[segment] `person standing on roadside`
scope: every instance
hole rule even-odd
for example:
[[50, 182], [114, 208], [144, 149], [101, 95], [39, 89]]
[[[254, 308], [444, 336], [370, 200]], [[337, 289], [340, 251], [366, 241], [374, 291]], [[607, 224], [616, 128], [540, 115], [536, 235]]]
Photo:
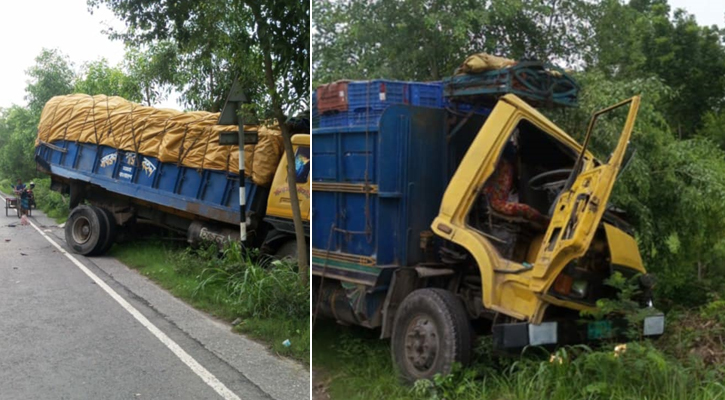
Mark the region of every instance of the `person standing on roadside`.
[[15, 192], [19, 192], [23, 191], [26, 187], [26, 186], [22, 181], [22, 179], [18, 178], [17, 180], [17, 184], [13, 186], [13, 188]]

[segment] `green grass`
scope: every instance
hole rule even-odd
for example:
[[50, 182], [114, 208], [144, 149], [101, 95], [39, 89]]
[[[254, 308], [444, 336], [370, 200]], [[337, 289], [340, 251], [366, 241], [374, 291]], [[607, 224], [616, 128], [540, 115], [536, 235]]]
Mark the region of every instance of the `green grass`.
[[581, 346], [563, 348], [557, 352], [563, 363], [551, 363], [548, 358], [534, 355], [538, 349], [529, 349], [530, 354], [515, 358], [491, 357], [489, 338], [484, 337], [477, 347], [475, 364], [464, 370], [460, 368], [445, 378], [439, 377], [432, 382], [421, 381], [412, 387], [401, 385], [395, 375], [387, 340], [377, 340], [376, 332], [354, 327], [341, 327], [332, 323], [320, 321], [313, 334], [313, 368], [330, 380], [328, 392], [333, 399], [470, 399], [513, 400], [543, 399], [564, 400], [587, 399], [617, 399], [628, 400], [651, 399], [713, 399], [725, 399], [722, 366], [705, 366], [684, 362], [669, 355], [648, 342], [630, 343], [623, 354], [615, 356], [612, 343], [597, 349]]
[[[115, 244], [109, 254], [154, 281], [174, 295], [196, 308], [229, 322], [239, 318], [243, 321], [235, 327], [235, 331], [242, 332], [269, 345], [274, 352], [309, 364], [309, 298], [307, 285], [300, 285], [296, 272], [288, 265], [280, 263], [261, 265], [248, 255], [242, 256], [238, 249], [227, 249], [223, 257], [219, 257], [217, 250], [211, 247], [198, 250], [185, 249], [177, 243], [155, 240]], [[290, 340], [291, 346], [283, 346], [284, 340]]]

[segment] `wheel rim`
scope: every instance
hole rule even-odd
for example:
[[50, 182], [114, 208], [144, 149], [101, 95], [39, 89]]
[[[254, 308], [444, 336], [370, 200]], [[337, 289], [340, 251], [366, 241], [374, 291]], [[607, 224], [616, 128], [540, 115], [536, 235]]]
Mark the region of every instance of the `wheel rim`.
[[433, 366], [438, 355], [439, 333], [435, 323], [427, 316], [417, 316], [411, 320], [406, 331], [405, 342], [405, 360], [414, 370], [420, 373], [424, 373], [430, 370]]
[[73, 240], [79, 244], [83, 244], [90, 240], [91, 234], [91, 225], [89, 220], [84, 216], [80, 216], [73, 221], [72, 231], [71, 229]]

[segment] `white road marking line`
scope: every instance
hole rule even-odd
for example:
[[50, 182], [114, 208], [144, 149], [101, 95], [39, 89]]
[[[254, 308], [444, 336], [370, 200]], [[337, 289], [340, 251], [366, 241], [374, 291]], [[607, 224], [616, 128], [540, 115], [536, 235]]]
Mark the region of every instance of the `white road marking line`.
[[[48, 236], [30, 220], [28, 220], [31, 226], [43, 236], [48, 241], [88, 276], [147, 329], [155, 336], [208, 385], [226, 400], [241, 400], [238, 396], [229, 389], [211, 373], [186, 352], [175, 342], [153, 324], [142, 314], [135, 308], [118, 294], [102, 280]], [[4, 201], [6, 200], [0, 196]]]

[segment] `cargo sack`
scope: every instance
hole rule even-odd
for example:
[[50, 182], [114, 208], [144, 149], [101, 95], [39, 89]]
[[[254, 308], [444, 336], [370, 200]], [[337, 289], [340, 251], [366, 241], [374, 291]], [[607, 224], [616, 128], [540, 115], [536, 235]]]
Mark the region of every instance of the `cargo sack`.
[[493, 70], [497, 70], [507, 68], [516, 65], [516, 61], [509, 59], [495, 56], [485, 53], [480, 53], [469, 56], [456, 71], [456, 75], [462, 74], [479, 73]]
[[258, 143], [254, 147], [254, 151], [252, 167], [252, 179], [255, 184], [266, 187], [270, 186], [272, 182], [284, 150], [282, 137], [280, 129], [276, 126], [272, 127], [261, 126], [258, 133], [259, 139]]
[[[65, 96], [56, 96], [47, 102], [41, 114], [35, 146], [63, 140], [102, 145], [157, 158], [162, 162], [198, 169], [208, 169], [238, 173], [238, 146], [219, 146], [219, 133], [226, 131], [237, 131], [238, 127], [217, 125], [219, 113], [199, 112], [184, 112], [168, 109], [158, 109], [137, 104], [116, 96], [74, 94]], [[245, 146], [245, 165], [246, 175], [253, 178], [254, 158], [256, 150], [262, 153], [257, 181], [270, 184], [277, 165], [268, 164], [274, 160], [278, 163], [281, 156], [281, 137], [279, 146], [266, 143], [275, 139], [264, 139], [259, 151], [255, 146]], [[249, 125], [244, 130], [257, 130], [257, 126]], [[267, 132], [276, 132], [273, 128]]]
[[320, 114], [348, 111], [348, 81], [338, 81], [318, 87], [316, 92], [317, 98], [317, 110]]

